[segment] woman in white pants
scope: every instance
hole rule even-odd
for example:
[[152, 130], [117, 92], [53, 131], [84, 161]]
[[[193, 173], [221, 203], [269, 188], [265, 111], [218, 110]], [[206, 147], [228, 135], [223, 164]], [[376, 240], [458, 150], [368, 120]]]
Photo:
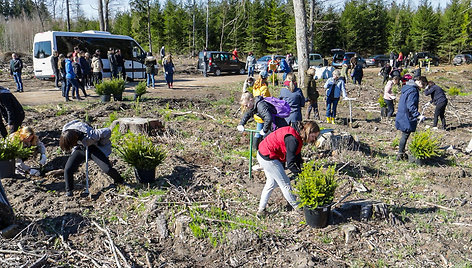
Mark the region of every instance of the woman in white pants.
[[290, 183], [290, 179], [285, 172], [284, 165], [286, 163], [288, 169], [292, 172], [293, 176], [297, 176], [301, 171], [302, 162], [301, 151], [303, 143], [314, 143], [320, 132], [319, 126], [314, 122], [310, 121], [299, 125], [299, 131], [290, 126], [282, 127], [269, 134], [260, 144], [257, 159], [260, 165], [263, 169], [266, 176], [266, 183], [262, 192], [257, 215], [262, 216], [266, 215], [265, 209], [271, 194], [275, 188], [280, 187], [284, 197], [295, 210], [298, 204], [295, 197], [292, 193], [292, 189]]

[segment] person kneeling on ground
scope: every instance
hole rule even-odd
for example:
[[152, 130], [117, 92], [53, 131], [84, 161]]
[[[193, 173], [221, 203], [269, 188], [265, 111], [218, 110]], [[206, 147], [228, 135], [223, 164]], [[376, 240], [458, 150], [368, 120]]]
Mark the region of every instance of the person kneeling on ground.
[[[33, 146], [37, 147], [33, 153], [33, 157], [40, 153], [40, 158], [39, 163], [41, 166], [45, 165], [47, 161], [46, 150], [45, 146], [39, 139], [31, 127], [21, 127], [17, 132], [13, 133], [10, 137], [15, 138], [19, 138], [20, 141], [23, 142], [24, 146], [28, 148]], [[21, 159], [17, 158], [16, 161], [16, 168], [18, 173], [28, 173], [33, 176], [40, 176], [40, 170], [32, 168], [23, 162], [23, 161], [27, 159]]]
[[414, 80], [409, 80], [403, 88], [402, 86], [400, 99], [398, 105], [398, 111], [396, 116], [395, 123], [396, 128], [402, 132], [402, 136], [399, 143], [399, 149], [397, 157], [397, 160], [404, 160], [408, 158], [405, 151], [407, 140], [411, 133], [416, 131], [418, 121], [422, 121], [425, 117], [418, 112], [419, 96], [419, 88], [425, 88], [428, 82], [425, 76], [421, 76]]
[[431, 95], [431, 103], [433, 103], [436, 107], [434, 115], [433, 128], [437, 128], [438, 121], [438, 117], [440, 117], [442, 122], [442, 129], [446, 130], [445, 110], [448, 102], [448, 100], [442, 88], [437, 85], [433, 82], [429, 81], [428, 85], [426, 88], [424, 93], [426, 96]]
[[86, 148], [88, 147], [89, 156], [102, 170], [105, 173], [113, 179], [115, 183], [123, 183], [124, 179], [120, 175], [117, 170], [113, 168], [108, 158], [111, 153], [111, 143], [110, 139], [111, 135], [111, 130], [108, 128], [94, 129], [87, 124], [79, 121], [80, 120], [75, 120], [64, 125], [59, 143], [62, 150], [69, 152], [72, 148], [72, 152], [66, 163], [64, 173], [66, 193], [67, 196], [73, 196], [74, 183], [73, 180], [73, 175], [78, 169], [81, 163], [83, 163], [86, 158]]
[[287, 168], [293, 173], [292, 177], [296, 177], [301, 171], [302, 163], [301, 150], [304, 143], [315, 143], [320, 133], [320, 128], [314, 121], [309, 121], [299, 125], [298, 131], [293, 127], [289, 126], [280, 128], [271, 133], [263, 140], [259, 146], [259, 150], [257, 154], [257, 159], [260, 165], [263, 169], [266, 176], [266, 182], [261, 195], [257, 216], [266, 216], [266, 207], [271, 194], [276, 187], [280, 187], [283, 195], [288, 202], [294, 209], [298, 211], [298, 204], [291, 188], [290, 179], [285, 172], [284, 165], [286, 162]]

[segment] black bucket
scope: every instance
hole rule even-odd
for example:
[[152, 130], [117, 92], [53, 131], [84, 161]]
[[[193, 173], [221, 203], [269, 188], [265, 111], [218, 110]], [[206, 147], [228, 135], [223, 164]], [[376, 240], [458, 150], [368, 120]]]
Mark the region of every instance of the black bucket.
[[139, 183], [153, 183], [155, 180], [155, 168], [150, 170], [138, 169], [134, 168], [134, 172], [137, 180]]
[[314, 209], [308, 208], [309, 207], [304, 207], [304, 212], [307, 225], [314, 228], [323, 228], [327, 226], [330, 213], [330, 206], [324, 206], [322, 207], [318, 207]]
[[123, 97], [123, 94], [122, 96], [123, 93], [120, 94], [113, 94], [114, 100], [117, 101], [122, 101]]
[[427, 159], [419, 159], [415, 157], [411, 154], [408, 154], [408, 159], [410, 163], [416, 163], [418, 165], [423, 166], [421, 165], [426, 165]]
[[111, 98], [111, 95], [100, 95], [100, 98], [102, 103], [109, 102], [110, 102]]
[[11, 178], [15, 177], [15, 160], [11, 159], [10, 160], [6, 160], [0, 161], [0, 178]]

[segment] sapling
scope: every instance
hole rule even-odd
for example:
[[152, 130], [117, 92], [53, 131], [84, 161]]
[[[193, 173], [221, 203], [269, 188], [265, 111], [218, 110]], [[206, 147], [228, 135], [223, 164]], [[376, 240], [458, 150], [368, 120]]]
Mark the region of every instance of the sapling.
[[425, 131], [415, 132], [412, 138], [412, 140], [409, 146], [409, 149], [412, 155], [417, 159], [427, 159], [432, 158], [439, 155], [439, 139], [433, 135], [429, 129]]

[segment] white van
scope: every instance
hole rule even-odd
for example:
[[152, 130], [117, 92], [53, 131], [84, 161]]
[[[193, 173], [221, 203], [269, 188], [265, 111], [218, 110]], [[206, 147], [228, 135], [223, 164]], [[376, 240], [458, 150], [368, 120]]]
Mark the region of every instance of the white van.
[[145, 53], [141, 46], [132, 38], [128, 36], [117, 35], [113, 35], [107, 32], [99, 31], [85, 31], [81, 33], [75, 32], [48, 31], [48, 32], [37, 33], [34, 38], [33, 53], [33, 65], [35, 77], [45, 79], [55, 78], [51, 64], [52, 51], [56, 50], [61, 54], [68, 55], [66, 54], [73, 51], [74, 47], [78, 46], [80, 49], [93, 55], [97, 49], [100, 50], [104, 70], [103, 77], [110, 77], [110, 66], [107, 57], [108, 48], [120, 49], [125, 65], [127, 77], [131, 79], [140, 79], [145, 78], [145, 67], [144, 65]]

